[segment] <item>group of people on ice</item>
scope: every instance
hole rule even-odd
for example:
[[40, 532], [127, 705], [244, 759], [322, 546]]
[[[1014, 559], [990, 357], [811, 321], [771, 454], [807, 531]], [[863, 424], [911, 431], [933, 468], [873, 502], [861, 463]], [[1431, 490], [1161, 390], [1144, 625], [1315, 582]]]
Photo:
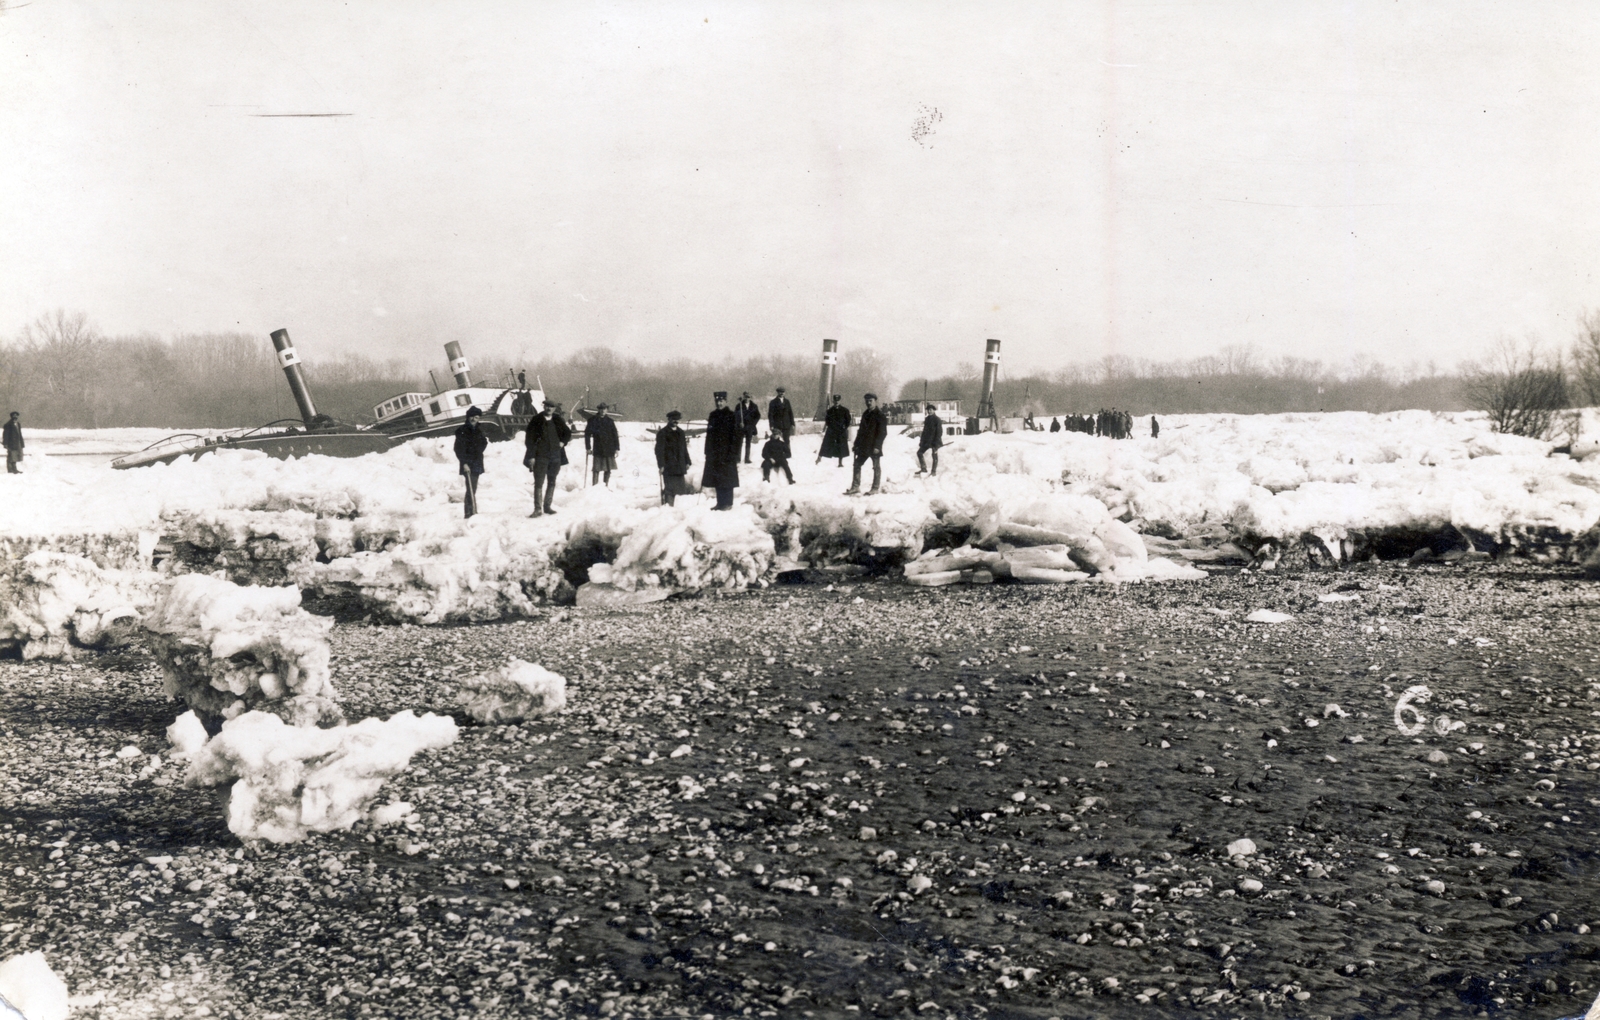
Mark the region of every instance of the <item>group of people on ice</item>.
[[[738, 464], [748, 464], [761, 413], [747, 391], [733, 408], [728, 407], [726, 391], [714, 393], [715, 409], [708, 415], [704, 441], [701, 486], [716, 491], [715, 510], [727, 510], [733, 506], [733, 490], [739, 486]], [[870, 460], [873, 474], [869, 495], [881, 492], [883, 444], [888, 435], [888, 420], [874, 393], [865, 393], [861, 418], [854, 422], [840, 395], [834, 394], [824, 417], [824, 435], [815, 463], [833, 457], [842, 468], [845, 456], [853, 456], [852, 481], [846, 495], [861, 494], [862, 470]], [[656, 433], [656, 461], [662, 477], [662, 502], [673, 505], [676, 496], [691, 491], [686, 480], [692, 465], [686, 435], [679, 424], [681, 412], [671, 411], [666, 425]], [[795, 428], [793, 410], [783, 387], [777, 387], [775, 398], [768, 404], [768, 437], [760, 449], [763, 482], [780, 472], [793, 485], [791, 440]], [[932, 451], [933, 472], [937, 471], [937, 452], [943, 441], [943, 425], [930, 403], [918, 454], [919, 474], [927, 472], [924, 455]], [[848, 434], [853, 423], [857, 430], [853, 443]]]
[[[748, 391], [731, 407], [726, 390], [716, 392], [705, 430], [701, 487], [716, 491], [716, 511], [732, 508], [740, 463], [749, 464], [763, 414]], [[883, 444], [888, 435], [888, 419], [873, 393], [866, 393], [861, 418], [857, 422], [835, 393], [825, 414], [823, 439], [815, 464], [825, 457], [835, 458], [842, 468], [845, 456], [853, 456], [852, 481], [846, 495], [861, 494], [862, 469], [870, 461], [873, 475], [868, 495], [881, 492]], [[555, 513], [554, 497], [559, 470], [568, 462], [566, 447], [574, 434], [557, 403], [547, 400], [526, 428], [524, 463], [534, 477], [534, 517]], [[679, 410], [672, 410], [655, 438], [655, 456], [661, 481], [661, 502], [672, 506], [677, 496], [691, 492], [687, 479], [693, 464]], [[776, 387], [776, 396], [767, 404], [768, 437], [760, 448], [762, 479], [769, 482], [779, 472], [793, 485], [791, 440], [795, 430], [795, 414], [783, 387]], [[464, 513], [469, 518], [477, 512], [476, 489], [489, 439], [479, 425], [482, 410], [473, 405], [456, 431], [454, 448], [466, 486]], [[579, 411], [586, 419], [584, 442], [591, 464], [592, 484], [608, 484], [621, 446], [616, 426], [602, 401], [592, 413]], [[944, 424], [929, 403], [917, 450], [918, 475], [938, 473], [938, 453], [943, 444]], [[857, 430], [852, 443], [849, 433], [853, 424]]]
[[[1118, 439], [1132, 438], [1135, 419], [1129, 412], [1115, 409], [1103, 409], [1095, 415], [1066, 415], [1064, 421], [1052, 418], [1049, 432], [1075, 432]], [[1151, 420], [1151, 437], [1159, 437], [1159, 424], [1153, 414]]]

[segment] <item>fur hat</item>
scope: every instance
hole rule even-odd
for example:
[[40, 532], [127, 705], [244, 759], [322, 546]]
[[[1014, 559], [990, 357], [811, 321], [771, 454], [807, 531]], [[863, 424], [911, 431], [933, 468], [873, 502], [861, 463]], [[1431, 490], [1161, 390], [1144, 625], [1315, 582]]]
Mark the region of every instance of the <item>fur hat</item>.
[[481, 409], [475, 405], [469, 407], [464, 416], [468, 419], [482, 415], [483, 413]]

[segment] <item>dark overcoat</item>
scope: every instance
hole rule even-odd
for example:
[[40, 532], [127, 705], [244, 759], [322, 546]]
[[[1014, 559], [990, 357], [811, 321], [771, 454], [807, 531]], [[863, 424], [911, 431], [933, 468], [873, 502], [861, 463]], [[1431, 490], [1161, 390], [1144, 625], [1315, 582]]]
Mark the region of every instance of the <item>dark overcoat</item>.
[[470, 470], [474, 476], [481, 475], [485, 471], [483, 456], [488, 444], [488, 438], [481, 428], [475, 423], [461, 425], [454, 433], [454, 452], [462, 471]]
[[886, 416], [881, 407], [874, 406], [862, 412], [853, 446], [855, 454], [868, 456], [881, 455], [883, 443], [887, 436], [888, 429]]
[[590, 418], [585, 427], [585, 444], [595, 457], [615, 457], [620, 449], [620, 440], [615, 422], [603, 413], [597, 413], [594, 417]]
[[669, 423], [657, 432], [655, 442], [655, 454], [658, 466], [664, 476], [669, 477], [686, 475], [692, 463], [688, 449], [687, 437], [683, 430], [675, 423]]
[[705, 461], [701, 485], [708, 488], [727, 488], [740, 486], [737, 467], [741, 457], [743, 437], [737, 428], [734, 413], [731, 408], [724, 407], [713, 410], [708, 416], [704, 448]]
[[529, 423], [525, 439], [526, 459], [542, 459], [560, 464], [568, 463], [563, 447], [572, 437], [571, 428], [558, 413], [547, 419], [541, 414], [534, 417]]
[[758, 424], [761, 418], [761, 414], [755, 402], [741, 400], [734, 408], [736, 424], [741, 434], [751, 437], [758, 435]]
[[825, 415], [825, 431], [819, 457], [828, 457], [841, 458], [849, 455], [849, 430], [851, 423], [851, 415], [848, 409], [841, 404], [834, 404], [829, 407]]
[[768, 419], [770, 428], [779, 431], [789, 431], [795, 428], [795, 420], [791, 404], [788, 398], [783, 396], [777, 396], [769, 402]]
[[943, 421], [935, 414], [929, 413], [925, 419], [920, 439], [919, 450], [937, 449], [943, 446]]
[[20, 423], [8, 419], [4, 425], [3, 430], [3, 448], [10, 450], [24, 450], [24, 442]]

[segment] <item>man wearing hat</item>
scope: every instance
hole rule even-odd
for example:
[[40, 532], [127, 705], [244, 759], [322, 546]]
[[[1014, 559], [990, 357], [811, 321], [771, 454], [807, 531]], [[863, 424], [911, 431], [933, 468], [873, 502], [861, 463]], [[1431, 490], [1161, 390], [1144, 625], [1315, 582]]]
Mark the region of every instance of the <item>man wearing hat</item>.
[[[936, 413], [935, 405], [929, 402], [925, 408], [927, 415], [924, 421], [917, 454], [918, 468], [917, 474], [937, 475], [939, 451], [943, 444], [943, 423]], [[932, 459], [932, 471], [928, 471], [923, 455], [930, 452]]]
[[667, 413], [667, 424], [656, 433], [655, 454], [659, 470], [662, 476], [662, 502], [667, 505], [675, 505], [675, 495], [689, 493], [686, 476], [692, 463], [688, 449], [687, 437], [679, 425], [680, 411], [674, 410]]
[[24, 445], [19, 412], [13, 410], [3, 428], [3, 443], [6, 453], [7, 473], [17, 474], [21, 473], [17, 466], [23, 458]]
[[594, 415], [588, 418], [585, 427], [585, 447], [592, 457], [592, 475], [591, 484], [600, 484], [603, 476], [605, 485], [609, 486], [610, 475], [616, 468], [616, 457], [620, 449], [620, 442], [616, 424], [607, 414], [608, 404], [601, 401]]
[[788, 446], [795, 428], [795, 420], [791, 404], [787, 397], [783, 386], [778, 386], [775, 391], [776, 395], [769, 403], [768, 424], [771, 431], [781, 435], [786, 446]]
[[823, 457], [838, 458], [838, 467], [842, 467], [843, 458], [849, 454], [849, 431], [852, 419], [849, 410], [841, 404], [841, 395], [833, 394], [831, 404], [825, 412], [825, 430], [823, 440], [816, 460], [818, 464]]
[[571, 438], [571, 429], [559, 414], [556, 402], [545, 399], [542, 411], [530, 421], [526, 434], [524, 463], [534, 475], [534, 509], [529, 517], [539, 517], [543, 513], [554, 514], [553, 499], [559, 469], [566, 461], [564, 446]]
[[753, 441], [758, 436], [758, 424], [762, 415], [749, 392], [745, 390], [740, 400], [734, 407], [736, 426], [743, 437], [743, 463], [751, 464], [751, 449]]
[[716, 510], [729, 510], [733, 504], [733, 489], [740, 485], [737, 471], [743, 437], [738, 431], [733, 410], [727, 406], [727, 391], [717, 391], [714, 395], [715, 409], [708, 415], [704, 449], [705, 465], [703, 470], [702, 487], [715, 489], [717, 494]]
[[459, 473], [466, 479], [466, 492], [464, 502], [465, 517], [470, 518], [477, 513], [476, 492], [478, 478], [485, 471], [483, 457], [489, 441], [478, 423], [483, 411], [475, 405], [468, 408], [464, 423], [454, 432], [454, 450], [459, 466]]
[[852, 484], [846, 495], [860, 494], [861, 469], [867, 458], [871, 459], [873, 471], [873, 484], [868, 494], [880, 493], [882, 447], [888, 432], [887, 419], [882, 409], [876, 406], [876, 395], [871, 392], [864, 394], [864, 409], [860, 418], [853, 447], [854, 456]]

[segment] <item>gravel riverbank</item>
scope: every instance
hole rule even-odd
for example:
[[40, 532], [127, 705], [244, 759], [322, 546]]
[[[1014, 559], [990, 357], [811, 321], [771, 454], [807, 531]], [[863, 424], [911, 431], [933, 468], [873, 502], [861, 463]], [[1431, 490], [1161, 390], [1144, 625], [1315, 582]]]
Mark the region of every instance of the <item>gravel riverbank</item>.
[[[456, 709], [457, 681], [519, 655], [568, 677], [568, 710], [519, 726], [465, 726], [458, 744], [419, 756], [387, 793], [415, 807], [409, 821], [282, 845], [240, 845], [212, 792], [185, 789], [162, 734], [180, 708], [162, 698], [158, 667], [142, 651], [65, 664], [0, 662], [0, 957], [41, 948], [89, 1017], [798, 1016], [1559, 1016], [1584, 1010], [1600, 980], [1600, 873], [1594, 850], [1600, 813], [1600, 592], [1574, 575], [1491, 566], [1362, 569], [1332, 575], [1225, 575], [1191, 584], [918, 590], [884, 584], [811, 585], [663, 603], [636, 611], [557, 610], [530, 622], [451, 628], [337, 626], [334, 682], [349, 717]], [[1432, 696], [1398, 718], [1418, 735], [1397, 729], [1396, 701], [1418, 684]], [[1243, 622], [1255, 608], [1293, 614], [1284, 624]]]

